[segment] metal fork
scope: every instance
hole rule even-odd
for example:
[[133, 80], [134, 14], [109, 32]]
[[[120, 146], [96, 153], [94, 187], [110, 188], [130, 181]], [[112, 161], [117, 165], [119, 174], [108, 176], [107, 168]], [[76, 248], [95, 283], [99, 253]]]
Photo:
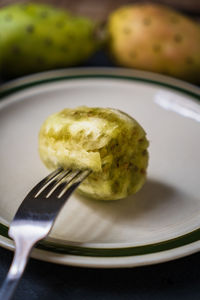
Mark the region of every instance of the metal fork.
[[8, 300], [12, 297], [26, 266], [30, 252], [36, 243], [46, 237], [49, 233], [59, 212], [71, 194], [85, 178], [89, 175], [90, 171], [88, 170], [83, 171], [77, 170], [74, 171], [70, 170], [65, 170], [59, 168], [41, 181], [29, 192], [20, 206], [12, 222], [11, 222], [8, 234], [15, 241], [15, 251], [14, 258], [6, 278], [0, 290], [0, 300]]

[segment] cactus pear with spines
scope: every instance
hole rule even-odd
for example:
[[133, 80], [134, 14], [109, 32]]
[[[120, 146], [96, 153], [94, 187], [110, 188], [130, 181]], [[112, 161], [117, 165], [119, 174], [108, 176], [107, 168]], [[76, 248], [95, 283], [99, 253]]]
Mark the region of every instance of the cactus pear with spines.
[[98, 47], [100, 43], [95, 37], [96, 24], [92, 21], [86, 18], [74, 16], [67, 12], [60, 10], [48, 5], [28, 3], [26, 4], [16, 4], [5, 7], [0, 10], [0, 71], [3, 76], [12, 77], [50, 69], [75, 65], [80, 63], [88, 58]]
[[108, 31], [110, 36], [109, 43], [110, 51], [113, 57], [120, 65], [149, 71], [161, 73], [176, 77], [196, 83], [200, 83], [200, 25], [196, 22], [185, 16], [171, 9], [161, 5], [153, 4], [135, 4], [122, 7], [113, 12], [110, 17], [108, 23]]

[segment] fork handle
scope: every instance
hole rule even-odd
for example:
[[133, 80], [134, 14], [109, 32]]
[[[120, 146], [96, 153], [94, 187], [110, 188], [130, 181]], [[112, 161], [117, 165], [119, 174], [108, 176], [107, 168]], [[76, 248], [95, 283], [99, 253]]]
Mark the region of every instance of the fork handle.
[[27, 264], [28, 258], [33, 246], [33, 244], [22, 243], [17, 243], [16, 245], [16, 249], [12, 263], [5, 280], [0, 290], [0, 300], [9, 300], [11, 299], [20, 280]]

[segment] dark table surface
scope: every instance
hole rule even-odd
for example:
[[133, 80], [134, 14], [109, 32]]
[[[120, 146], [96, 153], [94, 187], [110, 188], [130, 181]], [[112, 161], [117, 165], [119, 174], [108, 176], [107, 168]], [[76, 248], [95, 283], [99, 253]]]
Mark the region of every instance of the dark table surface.
[[[166, 263], [137, 268], [127, 269], [92, 269], [78, 268], [52, 264], [31, 259], [30, 260], [24, 275], [16, 292], [14, 300], [32, 300], [39, 299], [43, 300], [76, 299], [102, 299], [133, 299], [131, 300], [164, 299], [184, 299], [193, 300], [200, 299], [200, 252], [187, 257]], [[0, 248], [0, 283], [5, 277], [11, 262], [13, 254], [6, 249]], [[112, 66], [111, 60], [102, 53], [98, 53], [87, 62], [86, 66]]]

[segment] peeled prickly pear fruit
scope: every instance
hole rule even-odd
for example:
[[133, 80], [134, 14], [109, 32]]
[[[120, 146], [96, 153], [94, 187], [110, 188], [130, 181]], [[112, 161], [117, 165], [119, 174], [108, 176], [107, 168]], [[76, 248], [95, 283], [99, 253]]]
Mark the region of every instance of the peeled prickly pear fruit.
[[49, 69], [69, 66], [77, 64], [87, 59], [97, 48], [99, 43], [95, 37], [95, 32], [96, 26], [90, 19], [79, 17], [75, 17], [63, 11], [47, 5], [39, 4], [29, 3], [27, 4], [21, 4], [11, 5], [0, 10], [0, 70], [2, 74], [8, 77], [13, 77], [29, 73], [41, 71]]
[[140, 4], [136, 5], [131, 5], [120, 8], [111, 14], [108, 23], [108, 30], [110, 37], [109, 42], [109, 46], [112, 56], [120, 65], [149, 71], [162, 73], [194, 82], [200, 82], [200, 25], [192, 20], [169, 8], [160, 5], [152, 4]]
[[128, 195], [136, 193], [144, 184], [146, 177], [146, 171], [148, 163], [148, 142], [145, 132], [138, 122], [130, 116], [116, 109], [106, 108], [78, 107], [74, 109], [65, 109], [60, 112], [50, 115], [42, 125], [39, 136], [39, 150], [41, 158], [45, 165], [52, 170], [62, 166], [65, 169], [78, 169], [82, 170], [89, 169], [93, 172], [80, 186], [78, 191], [82, 194], [95, 199], [104, 200], [115, 200], [127, 197]]

